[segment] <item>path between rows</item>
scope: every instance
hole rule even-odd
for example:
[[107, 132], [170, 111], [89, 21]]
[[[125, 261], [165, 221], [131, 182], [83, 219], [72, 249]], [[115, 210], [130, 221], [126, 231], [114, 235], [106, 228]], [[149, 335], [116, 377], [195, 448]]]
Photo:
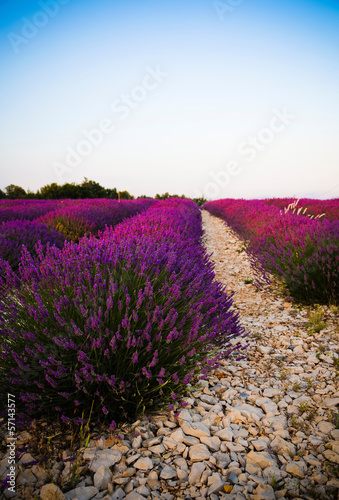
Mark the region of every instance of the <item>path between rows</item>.
[[[249, 331], [246, 359], [237, 362], [235, 357], [226, 361], [193, 391], [188, 401], [191, 405], [176, 417], [173, 412], [135, 423], [128, 434], [118, 443], [107, 436], [91, 441], [83, 457], [89, 467], [77, 488], [64, 494], [52, 483], [40, 488], [47, 481], [41, 470], [35, 469], [18, 478], [18, 482], [29, 479], [31, 499], [38, 493], [42, 500], [87, 500], [198, 499], [260, 500], [271, 499], [337, 499], [339, 488], [339, 431], [331, 421], [339, 411], [338, 377], [334, 367], [332, 355], [339, 354], [339, 346], [334, 315], [328, 311], [326, 318], [326, 329], [311, 336], [307, 330], [308, 315], [305, 309], [296, 309], [282, 298], [275, 299], [269, 291], [257, 291], [250, 281], [253, 277], [246, 253], [242, 249], [242, 243], [222, 221], [203, 211], [204, 244], [215, 265], [216, 279], [224, 283], [228, 292], [234, 292], [234, 308], [239, 312], [242, 325]], [[54, 482], [62, 483], [70, 472], [71, 464], [55, 464], [51, 472]], [[20, 437], [22, 444], [30, 438]]]

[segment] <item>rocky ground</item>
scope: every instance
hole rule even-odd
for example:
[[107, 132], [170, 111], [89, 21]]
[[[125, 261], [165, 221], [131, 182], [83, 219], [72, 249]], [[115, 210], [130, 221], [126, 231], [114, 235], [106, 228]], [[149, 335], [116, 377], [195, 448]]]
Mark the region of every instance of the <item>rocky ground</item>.
[[[337, 499], [339, 490], [339, 366], [335, 360], [339, 355], [338, 315], [335, 309], [323, 308], [323, 318], [310, 317], [310, 311], [295, 305], [269, 290], [257, 291], [252, 283], [253, 275], [241, 242], [221, 221], [203, 211], [205, 233], [204, 242], [215, 263], [216, 278], [225, 284], [228, 292], [234, 292], [234, 307], [239, 312], [242, 324], [249, 332], [246, 359], [226, 361], [192, 391], [188, 408], [177, 414], [172, 412], [137, 422], [120, 434], [120, 438], [104, 433], [91, 440], [80, 459], [80, 483], [68, 492], [66, 487], [74, 467], [72, 463], [60, 461], [47, 471], [39, 464], [23, 467], [17, 478], [17, 498], [52, 500], [81, 500], [204, 499], [254, 500], [277, 499]], [[0, 480], [7, 472], [7, 453], [0, 455]], [[32, 437], [27, 432], [20, 435], [18, 445], [29, 444]], [[21, 456], [19, 464], [30, 462], [36, 458], [28, 452]], [[6, 489], [3, 498], [14, 498]], [[68, 453], [65, 449], [63, 457], [67, 458]]]

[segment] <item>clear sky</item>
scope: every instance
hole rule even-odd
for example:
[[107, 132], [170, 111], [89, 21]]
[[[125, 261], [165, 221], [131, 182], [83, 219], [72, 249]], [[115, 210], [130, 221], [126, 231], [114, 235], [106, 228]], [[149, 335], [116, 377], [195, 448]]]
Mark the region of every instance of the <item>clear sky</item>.
[[0, 189], [11, 183], [33, 190], [52, 182], [81, 182], [85, 176], [107, 187], [126, 189], [135, 195], [169, 192], [191, 196], [203, 194], [209, 198], [235, 197], [300, 196], [327, 198], [339, 196], [339, 1], [207, 0], [1, 0], [0, 5], [1, 123], [0, 146], [1, 175]]

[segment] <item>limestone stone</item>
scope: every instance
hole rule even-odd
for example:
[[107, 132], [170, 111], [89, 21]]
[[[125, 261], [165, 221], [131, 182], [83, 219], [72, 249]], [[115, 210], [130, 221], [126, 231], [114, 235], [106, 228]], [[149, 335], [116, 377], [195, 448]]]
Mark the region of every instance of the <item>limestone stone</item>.
[[304, 477], [304, 473], [301, 468], [298, 464], [297, 462], [291, 462], [286, 465], [286, 472], [299, 479], [303, 479]]
[[89, 469], [94, 472], [96, 472], [102, 464], [105, 468], [109, 468], [116, 463], [120, 462], [122, 455], [119, 451], [111, 449], [102, 450], [90, 448], [87, 448], [85, 451], [83, 456], [84, 460], [90, 460]]
[[190, 474], [189, 475], [189, 479], [188, 477], [189, 484], [194, 485], [200, 481], [201, 476], [204, 471], [206, 467], [204, 462], [195, 462], [197, 463], [193, 463]]
[[203, 424], [199, 422], [185, 422], [181, 424], [181, 426], [182, 430], [185, 434], [199, 438], [204, 437], [208, 437], [210, 436], [210, 432], [208, 428]]
[[153, 468], [153, 462], [151, 458], [147, 457], [141, 457], [134, 463], [134, 467], [139, 470], [143, 470], [144, 471], [149, 470]]
[[285, 453], [294, 456], [296, 452], [296, 448], [293, 444], [278, 436], [277, 435], [273, 441], [272, 441], [270, 445], [273, 451], [278, 455], [282, 455]]
[[93, 478], [94, 486], [100, 490], [104, 490], [107, 489], [108, 485], [110, 482], [112, 478], [112, 473], [110, 469], [101, 465], [97, 470], [95, 473]]
[[222, 491], [225, 484], [225, 482], [223, 481], [218, 473], [213, 473], [208, 479], [208, 484], [209, 486], [208, 491], [208, 495], [215, 495], [221, 491]]
[[219, 451], [221, 442], [218, 436], [214, 436], [212, 437], [202, 437], [201, 436], [200, 441], [204, 444], [213, 452]]
[[251, 443], [254, 447], [256, 451], [262, 451], [266, 449], [267, 449], [268, 443], [266, 441], [262, 440], [258, 439], [260, 440], [253, 440]]
[[223, 441], [230, 441], [230, 443], [233, 439], [234, 435], [231, 429], [222, 429], [215, 433], [215, 435]]
[[255, 490], [254, 491], [254, 495], [251, 496], [252, 500], [274, 500], [276, 499], [273, 487], [271, 485], [265, 484], [259, 484]]
[[78, 487], [66, 493], [65, 496], [66, 500], [90, 500], [99, 493], [99, 489], [93, 486], [88, 486], [86, 487]]
[[211, 455], [206, 445], [202, 444], [198, 444], [191, 447], [190, 446], [189, 452], [189, 456], [192, 462], [197, 462], [209, 459]]
[[246, 462], [247, 462], [251, 463], [261, 468], [262, 469], [264, 469], [268, 467], [273, 467], [277, 465], [275, 461], [271, 458], [269, 454], [265, 452], [258, 452], [250, 451], [245, 457]]
[[337, 464], [339, 464], [339, 455], [331, 450], [325, 450], [323, 453], [324, 457], [331, 462]]
[[171, 479], [175, 477], [177, 477], [177, 473], [175, 469], [174, 469], [168, 465], [165, 465], [163, 469], [160, 474], [160, 476], [161, 478], [166, 480]]
[[65, 500], [65, 496], [61, 491], [57, 485], [50, 483], [45, 485], [41, 488], [40, 494], [41, 500]]

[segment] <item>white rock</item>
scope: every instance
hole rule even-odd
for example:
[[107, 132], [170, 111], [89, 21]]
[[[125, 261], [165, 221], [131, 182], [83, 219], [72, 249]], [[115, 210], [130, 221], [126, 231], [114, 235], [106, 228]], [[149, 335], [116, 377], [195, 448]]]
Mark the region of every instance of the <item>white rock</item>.
[[307, 364], [312, 365], [310, 364], [315, 364], [319, 363], [319, 359], [317, 358], [315, 353], [311, 353], [308, 357], [306, 361]]
[[[250, 461], [246, 461], [246, 465], [245, 469], [247, 473], [255, 476], [260, 477], [262, 476], [262, 468], [258, 465], [256, 465]], [[268, 468], [264, 469], [267, 470]]]
[[178, 428], [178, 429], [171, 433], [169, 437], [174, 441], [178, 443], [182, 443], [184, 441], [185, 437], [185, 436], [181, 428]]
[[132, 442], [132, 448], [135, 449], [139, 449], [141, 446], [142, 442], [142, 438], [139, 434], [139, 436], [135, 437]]
[[[238, 411], [244, 416], [248, 417], [248, 416], [257, 420], [257, 416], [260, 420], [264, 415], [264, 413], [258, 408], [249, 404], [245, 403], [234, 407], [234, 411]], [[262, 399], [267, 399], [267, 401], [271, 402], [271, 400], [266, 398], [257, 398], [256, 403], [257, 405], [257, 400]]]
[[339, 464], [339, 455], [333, 451], [331, 450], [325, 450], [323, 453], [323, 454], [327, 460], [336, 464]]
[[327, 434], [328, 434], [336, 427], [331, 422], [325, 421], [321, 421], [323, 422], [319, 422], [317, 426], [319, 431], [322, 433]]
[[297, 355], [301, 355], [305, 352], [302, 346], [300, 345], [296, 346], [293, 350], [293, 354]]
[[58, 487], [54, 484], [50, 483], [43, 486], [40, 492], [40, 494], [41, 500], [65, 500], [65, 496], [64, 495]]
[[209, 459], [211, 455], [207, 447], [203, 444], [200, 444], [190, 447], [189, 451], [189, 455], [192, 462], [197, 462]]
[[185, 422], [181, 424], [181, 426], [182, 430], [185, 434], [199, 438], [203, 437], [204, 436], [210, 436], [210, 432], [208, 428], [203, 424], [199, 422], [195, 422], [189, 423], [190, 422]]
[[230, 422], [237, 424], [240, 423], [247, 423], [247, 416], [242, 414], [241, 412], [235, 409], [226, 414]]
[[178, 415], [178, 421], [180, 426], [183, 422], [192, 422], [193, 420], [191, 413], [187, 410], [182, 410]]
[[270, 483], [273, 481], [279, 481], [283, 477], [281, 469], [275, 466], [273, 467], [268, 467], [264, 469], [263, 473], [264, 477], [268, 478]]
[[134, 463], [134, 467], [139, 470], [145, 470], [143, 471], [149, 470], [153, 468], [153, 464], [152, 460], [148, 457], [141, 457]]
[[265, 484], [259, 484], [254, 493], [255, 494], [250, 497], [254, 500], [275, 500], [276, 497], [273, 489], [271, 485]]
[[259, 397], [261, 398], [257, 398], [256, 401], [257, 406], [260, 406], [265, 412], [266, 413], [273, 412], [273, 413], [277, 411], [277, 405], [269, 398], [263, 397]]
[[73, 499], [82, 500], [89, 500], [99, 493], [99, 489], [93, 486], [88, 486], [86, 487], [78, 487], [70, 491], [65, 494], [66, 500], [75, 500]]
[[264, 469], [268, 467], [273, 467], [277, 465], [275, 461], [271, 458], [269, 454], [265, 452], [258, 452], [250, 451], [245, 457], [246, 462], [248, 462], [260, 467], [262, 469]]
[[296, 448], [292, 443], [285, 440], [278, 436], [276, 436], [274, 440], [271, 442], [270, 446], [274, 452], [278, 455], [282, 455], [285, 453], [294, 456], [296, 452]]
[[269, 346], [258, 346], [257, 348], [259, 352], [266, 355], [270, 354], [273, 350], [273, 348]]
[[203, 393], [200, 397], [200, 400], [208, 404], [213, 405], [218, 403], [218, 399], [212, 396], [204, 394]]
[[148, 497], [146, 497], [142, 495], [135, 491], [132, 491], [126, 496], [124, 500], [146, 500], [144, 499]]
[[160, 476], [161, 478], [166, 480], [171, 479], [175, 477], [177, 477], [177, 473], [173, 468], [166, 464], [160, 474]]
[[213, 473], [208, 479], [208, 484], [209, 486], [208, 491], [208, 495], [211, 495], [216, 494], [223, 490], [225, 483], [221, 478], [219, 474], [217, 473]]
[[286, 472], [299, 479], [303, 479], [304, 477], [304, 472], [303, 472], [301, 467], [298, 464], [298, 462], [291, 462], [286, 465]]
[[179, 456], [174, 460], [174, 464], [178, 467], [183, 470], [188, 471], [188, 466], [186, 461], [183, 457]]
[[193, 485], [200, 481], [201, 476], [204, 471], [206, 467], [204, 462], [195, 462], [197, 463], [193, 463], [189, 477], [188, 482], [189, 480], [189, 484]]
[[144, 485], [142, 485], [136, 489], [136, 492], [142, 495], [147, 498], [150, 494], [150, 489], [146, 486]]
[[84, 460], [90, 460], [89, 469], [95, 473], [99, 468], [102, 464], [104, 467], [108, 468], [117, 463], [121, 461], [122, 455], [119, 451], [110, 449], [103, 450], [99, 450], [91, 448], [85, 449], [85, 451], [83, 456]]
[[339, 398], [328, 398], [323, 401], [324, 406], [331, 408], [337, 405], [339, 405]]
[[257, 451], [262, 451], [266, 449], [267, 449], [268, 443], [266, 441], [258, 439], [259, 440], [253, 440], [251, 443]]
[[167, 436], [165, 436], [162, 441], [163, 445], [166, 449], [173, 449], [177, 448], [178, 444], [181, 444]]
[[122, 500], [126, 495], [123, 489], [121, 488], [119, 488], [115, 490], [114, 493], [111, 494], [109, 498], [112, 500]]
[[234, 436], [232, 431], [229, 429], [221, 429], [221, 430], [215, 433], [215, 436], [219, 437], [222, 441], [232, 441]]
[[263, 393], [263, 396], [266, 397], [271, 398], [279, 394], [279, 391], [276, 389], [270, 388], [266, 388]]
[[97, 470], [94, 475], [93, 482], [94, 482], [94, 486], [100, 490], [105, 490], [110, 482], [112, 477], [112, 473], [110, 469], [107, 468], [102, 465]]
[[166, 451], [165, 447], [161, 444], [153, 446], [152, 446], [148, 448], [152, 453], [153, 454], [157, 455], [161, 455]]
[[221, 442], [218, 436], [214, 436], [212, 437], [202, 437], [201, 436], [200, 441], [204, 444], [213, 452], [219, 451]]

